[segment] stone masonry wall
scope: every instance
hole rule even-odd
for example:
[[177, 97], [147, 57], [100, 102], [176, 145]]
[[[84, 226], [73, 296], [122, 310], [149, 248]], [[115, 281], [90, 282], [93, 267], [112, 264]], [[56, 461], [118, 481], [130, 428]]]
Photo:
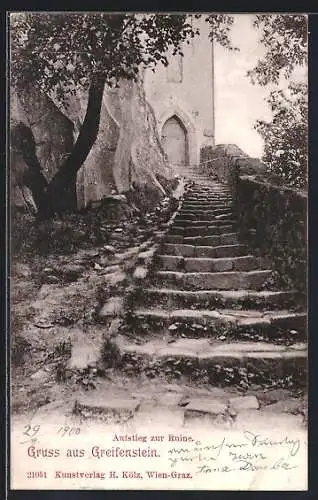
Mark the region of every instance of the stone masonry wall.
[[212, 146], [203, 146], [200, 151], [200, 164], [199, 168], [201, 172], [207, 173], [211, 178], [220, 182], [228, 182], [228, 174], [229, 170], [227, 164], [227, 158], [222, 156], [219, 158], [217, 149]]
[[258, 159], [249, 158], [244, 152], [234, 145], [221, 145], [214, 148], [212, 159], [219, 158], [205, 167], [208, 173], [216, 176], [221, 180], [228, 182], [232, 187], [235, 211], [239, 221], [239, 228], [241, 240], [247, 243], [260, 255], [266, 257], [277, 272], [275, 277], [279, 283], [306, 293], [307, 279], [306, 263], [307, 259], [307, 196], [306, 192], [274, 184], [267, 174], [265, 165]]
[[241, 167], [244, 161], [246, 164], [246, 159], [254, 162], [258, 160], [248, 158], [246, 154], [235, 145], [229, 144], [231, 145], [219, 145], [212, 147], [211, 145], [203, 146], [200, 152], [200, 171], [219, 182], [226, 183], [231, 183], [233, 171], [232, 165], [234, 160], [235, 161], [241, 160]]

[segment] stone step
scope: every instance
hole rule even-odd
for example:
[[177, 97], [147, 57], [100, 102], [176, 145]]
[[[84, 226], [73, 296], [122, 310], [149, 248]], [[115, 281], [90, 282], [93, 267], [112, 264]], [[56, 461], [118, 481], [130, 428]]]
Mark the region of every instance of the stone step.
[[236, 233], [226, 233], [226, 234], [210, 236], [188, 236], [168, 234], [165, 237], [165, 243], [180, 243], [193, 245], [206, 246], [213, 246], [234, 245], [238, 244], [238, 237]]
[[167, 234], [165, 237], [165, 242], [168, 243], [178, 244], [182, 244], [183, 242], [184, 237], [181, 235], [171, 235]]
[[180, 175], [187, 177], [191, 177], [190, 178], [189, 180], [196, 181], [191, 187], [192, 188], [199, 186], [200, 186], [201, 181], [206, 181], [204, 185], [206, 187], [210, 187], [210, 186], [216, 189], [220, 189], [223, 187], [228, 190], [228, 186], [226, 184], [218, 185], [216, 183], [209, 175], [204, 173], [191, 170], [179, 170], [179, 168], [177, 172], [179, 176]]
[[206, 211], [217, 210], [232, 208], [232, 203], [210, 203], [212, 202], [206, 203], [190, 203], [186, 201], [182, 204], [182, 209], [186, 210], [199, 211]]
[[187, 207], [187, 206], [206, 209], [207, 208], [219, 208], [233, 206], [233, 204], [232, 200], [210, 200], [212, 199], [202, 200], [193, 201], [186, 199], [182, 202], [182, 207]]
[[153, 334], [180, 336], [195, 337], [218, 337], [223, 336], [237, 340], [249, 338], [250, 339], [261, 336], [266, 339], [286, 338], [286, 340], [294, 340], [295, 334], [298, 341], [306, 339], [306, 313], [294, 313], [287, 310], [273, 311], [245, 310], [219, 309], [215, 310], [203, 309], [182, 309], [172, 310], [153, 308], [136, 308], [133, 314], [132, 324], [134, 329], [141, 334], [147, 334], [150, 329]]
[[202, 195], [206, 194], [217, 195], [227, 195], [231, 196], [232, 192], [229, 188], [225, 187], [219, 188], [212, 184], [203, 187], [201, 183], [199, 186], [193, 186], [187, 189], [186, 192], [187, 195], [191, 195], [194, 194], [199, 196]]
[[187, 196], [184, 198], [184, 202], [185, 201], [192, 204], [201, 204], [222, 203], [232, 203], [233, 199], [228, 196], [196, 196], [198, 197], [191, 196]]
[[204, 190], [201, 187], [200, 189], [192, 190], [187, 190], [184, 194], [188, 197], [204, 197], [208, 196], [215, 197], [231, 197], [234, 195], [229, 191], [216, 191], [215, 189], [211, 188]]
[[222, 203], [233, 202], [234, 199], [232, 195], [228, 194], [220, 194], [208, 193], [208, 192], [204, 194], [186, 193], [184, 194], [183, 201], [186, 202], [196, 204], [205, 203], [203, 204], [210, 203]]
[[198, 216], [205, 216], [209, 218], [212, 216], [213, 217], [231, 215], [233, 216], [233, 209], [231, 208], [218, 209], [210, 210], [190, 210], [182, 208], [181, 208], [177, 215], [182, 215], [186, 218], [198, 218]]
[[156, 266], [160, 267], [163, 270], [181, 271], [190, 272], [212, 272], [235, 271], [250, 271], [259, 268], [261, 264], [261, 260], [251, 255], [237, 257], [219, 258], [187, 258], [182, 256], [162, 255], [156, 255]]
[[198, 185], [196, 190], [191, 191], [187, 191], [185, 192], [185, 196], [205, 196], [205, 195], [218, 197], [216, 196], [233, 196], [233, 192], [227, 191], [220, 191], [216, 190], [212, 187], [209, 187], [205, 190], [203, 190], [204, 184], [204, 182], [199, 185]]
[[232, 197], [232, 194], [229, 192], [216, 192], [216, 191], [212, 189], [204, 191], [202, 189], [198, 191], [187, 191], [185, 194], [186, 197], [195, 199], [200, 198], [208, 198], [206, 197], [220, 198], [218, 197], [227, 198]]
[[177, 215], [173, 223], [178, 226], [182, 226], [186, 227], [189, 225], [195, 226], [198, 225], [216, 225], [218, 226], [226, 224], [231, 224], [237, 228], [237, 220], [230, 214], [225, 214], [227, 218], [218, 219], [215, 215], [199, 214], [181, 214], [183, 213]]
[[273, 386], [277, 388], [305, 388], [307, 383], [307, 354], [306, 345], [301, 343], [286, 347], [270, 343], [258, 342], [238, 342], [226, 343], [204, 339], [177, 339], [174, 343], [169, 343], [164, 340], [151, 340], [141, 345], [128, 342], [122, 335], [115, 338], [116, 346], [123, 366], [127, 366], [127, 362], [138, 371], [142, 370], [147, 374], [147, 369], [158, 370], [162, 373], [166, 373], [169, 378], [179, 378], [183, 376], [191, 382], [196, 376], [198, 381], [203, 378], [214, 386], [223, 386], [227, 385], [238, 386], [249, 383], [253, 383], [266, 388]]
[[212, 185], [206, 186], [202, 186], [202, 184], [199, 185], [201, 186], [196, 186], [189, 189], [186, 192], [187, 195], [194, 195], [198, 196], [203, 195], [207, 195], [205, 194], [211, 195], [232, 196], [232, 191], [226, 188], [218, 189], [214, 186]]
[[194, 184], [188, 187], [188, 191], [205, 190], [211, 190], [211, 189], [215, 192], [231, 192], [231, 190], [228, 185], [227, 183], [218, 183], [210, 179], [209, 178], [209, 182], [207, 185], [203, 186]]
[[232, 194], [232, 190], [228, 189], [230, 188], [226, 186], [219, 187], [212, 183], [208, 184], [210, 185], [202, 186], [202, 184], [201, 184], [197, 186], [196, 185], [190, 186], [186, 189], [186, 193], [190, 195], [191, 194], [201, 195], [206, 193], [215, 195], [224, 194], [230, 195]]
[[148, 288], [144, 290], [141, 290], [137, 301], [147, 307], [156, 304], [163, 308], [174, 309], [194, 308], [198, 309], [203, 308], [210, 309], [215, 307], [219, 307], [262, 310], [267, 309], [273, 309], [287, 308], [304, 303], [304, 297], [295, 291], [262, 291], [240, 290], [212, 290], [184, 291], [167, 288]]
[[[223, 233], [222, 235], [216, 236], [206, 236], [186, 237], [185, 235], [183, 242], [187, 244], [208, 245], [230, 245], [239, 243], [237, 233]], [[217, 240], [213, 239], [217, 237]]]
[[167, 255], [171, 255], [189, 257], [206, 257], [210, 258], [243, 256], [247, 251], [245, 246], [239, 244], [233, 245], [211, 246], [201, 246], [181, 244], [173, 244], [167, 243], [162, 246], [161, 252]]
[[204, 202], [209, 201], [221, 201], [219, 200], [226, 201], [230, 201], [234, 200], [232, 194], [226, 193], [205, 192], [205, 193], [193, 193], [186, 192], [184, 196], [184, 200], [198, 202], [198, 201], [203, 200]]
[[222, 195], [226, 195], [230, 196], [234, 193], [233, 192], [227, 188], [218, 189], [213, 185], [209, 185], [205, 187], [201, 184], [198, 186], [193, 186], [192, 188], [188, 188], [185, 194], [192, 195], [194, 194], [200, 196], [207, 194], [216, 195], [214, 196]]
[[234, 227], [237, 223], [237, 221], [226, 216], [228, 218], [224, 218], [215, 220], [215, 218], [212, 220], [206, 220], [202, 219], [194, 220], [185, 218], [181, 218], [177, 215], [175, 219], [175, 224], [182, 227], [190, 227], [188, 226], [194, 227], [201, 226], [205, 227], [210, 226], [213, 222], [213, 226], [221, 226], [225, 224], [230, 224]]
[[160, 285], [160, 287], [166, 287], [166, 286], [182, 290], [207, 290], [211, 289], [228, 290], [245, 290], [249, 289], [254, 290], [261, 290], [272, 274], [272, 270], [256, 270], [258, 271], [238, 272], [233, 271], [227, 272], [203, 273], [187, 273], [168, 271], [159, 271], [154, 274], [155, 283]]
[[223, 222], [223, 225], [218, 225], [212, 224], [208, 225], [188, 226], [185, 227], [181, 225], [173, 225], [168, 233], [171, 234], [182, 235], [186, 237], [191, 236], [203, 236], [219, 234], [230, 233], [233, 231], [233, 224], [227, 224]]
[[230, 213], [223, 213], [225, 214], [221, 214], [215, 215], [215, 219], [216, 223], [218, 220], [219, 222], [226, 221], [231, 217], [232, 217], [232, 214]]
[[183, 210], [192, 212], [196, 212], [204, 210], [205, 211], [219, 211], [223, 209], [226, 211], [230, 208], [232, 208], [231, 204], [228, 206], [224, 204], [217, 204], [222, 206], [218, 207], [214, 205], [213, 203], [211, 208], [209, 208], [205, 205], [204, 204], [202, 208], [202, 204], [198, 205], [189, 204], [191, 208], [187, 207], [188, 203], [184, 202], [183, 203], [180, 210]]
[[[215, 224], [219, 225], [223, 223], [227, 224], [228, 223], [232, 223], [237, 224], [237, 219], [234, 217], [232, 212], [227, 213], [223, 214], [203, 213], [183, 212], [183, 211], [177, 214], [174, 223], [180, 226], [179, 221], [185, 221], [183, 220], [189, 221], [190, 225], [192, 224], [200, 223], [200, 225], [207, 223], [210, 225]], [[226, 217], [219, 218], [220, 215], [224, 215]]]
[[204, 177], [193, 174], [189, 174], [184, 176], [182, 176], [191, 181], [195, 181], [196, 185], [199, 186], [209, 186], [211, 183], [211, 178], [207, 177]]
[[212, 179], [208, 175], [204, 175], [197, 171], [190, 169], [181, 169], [180, 171], [179, 167], [177, 171], [178, 175], [182, 175], [185, 177], [186, 177], [190, 176], [190, 180], [194, 178], [194, 177], [199, 180], [202, 179], [209, 179], [212, 185], [213, 183]]

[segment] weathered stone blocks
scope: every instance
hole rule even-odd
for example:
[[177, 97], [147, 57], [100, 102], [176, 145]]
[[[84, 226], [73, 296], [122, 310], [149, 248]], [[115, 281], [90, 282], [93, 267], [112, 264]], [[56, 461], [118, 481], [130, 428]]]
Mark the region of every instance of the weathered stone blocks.
[[204, 272], [198, 273], [181, 273], [169, 271], [160, 271], [156, 273], [157, 282], [163, 285], [169, 285], [173, 287], [180, 287], [181, 289], [208, 290], [208, 289], [231, 290], [249, 289], [260, 290], [265, 282], [271, 274], [271, 271], [267, 270], [262, 271], [240, 272], [228, 272], [208, 273]]
[[121, 296], [113, 296], [104, 304], [98, 316], [102, 319], [115, 316], [119, 316], [123, 313], [124, 305], [124, 298]]
[[259, 408], [259, 403], [256, 397], [254, 396], [243, 396], [241, 397], [235, 397], [230, 399], [229, 401], [231, 408], [237, 412], [239, 412], [243, 410], [258, 410]]

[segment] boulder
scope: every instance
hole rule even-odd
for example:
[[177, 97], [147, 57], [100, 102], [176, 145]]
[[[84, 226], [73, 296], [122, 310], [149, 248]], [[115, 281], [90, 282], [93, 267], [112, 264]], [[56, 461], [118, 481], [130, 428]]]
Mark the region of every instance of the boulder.
[[114, 254], [116, 251], [115, 247], [111, 245], [104, 245], [102, 250], [107, 254]]
[[133, 278], [139, 280], [141, 280], [147, 277], [148, 271], [146, 267], [142, 266], [137, 266], [133, 274]]
[[113, 287], [117, 286], [121, 284], [127, 279], [127, 275], [123, 272], [121, 271], [117, 271], [106, 275], [105, 277], [106, 281], [106, 284], [111, 287]]
[[192, 416], [196, 416], [200, 414], [202, 415], [209, 414], [214, 415], [225, 414], [227, 407], [227, 405], [219, 401], [215, 400], [210, 400], [206, 397], [203, 398], [191, 399], [185, 410], [185, 415], [189, 417]]
[[229, 400], [231, 409], [237, 412], [248, 410], [258, 410], [259, 408], [259, 403], [256, 397], [254, 396], [244, 396], [240, 397], [236, 397], [232, 398]]
[[[145, 97], [142, 76], [138, 82], [122, 81], [117, 89], [105, 88], [101, 110], [98, 136], [82, 167], [77, 174], [76, 188], [77, 206], [81, 209], [89, 205], [106, 199], [113, 202], [127, 203], [126, 193], [132, 193], [128, 201], [138, 206], [153, 206], [166, 195], [165, 187], [172, 179], [172, 174], [165, 159], [160, 144], [154, 114]], [[32, 131], [36, 145], [36, 155], [47, 179], [51, 179], [67, 155], [71, 152], [85, 115], [88, 95], [75, 88], [75, 95], [66, 95], [67, 101], [65, 107], [53, 96], [48, 96], [38, 89], [30, 87], [23, 92], [14, 95], [11, 101], [11, 113], [12, 123], [23, 123]], [[23, 163], [21, 154], [11, 158], [12, 171], [27, 171], [27, 166]], [[23, 182], [23, 174], [21, 182], [12, 183], [16, 193], [16, 201], [23, 205], [24, 201], [19, 190]]]
[[115, 296], [113, 297], [112, 297], [105, 303], [100, 312], [99, 315], [101, 319], [114, 316], [120, 316], [124, 308], [124, 301], [123, 297], [119, 296]]

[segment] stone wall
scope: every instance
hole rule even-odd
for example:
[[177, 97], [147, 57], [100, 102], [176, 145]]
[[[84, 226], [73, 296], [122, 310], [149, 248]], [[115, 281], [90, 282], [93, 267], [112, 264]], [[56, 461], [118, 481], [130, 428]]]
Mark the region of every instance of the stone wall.
[[[158, 136], [153, 112], [145, 98], [142, 80], [137, 83], [122, 81], [117, 89], [105, 89], [102, 105], [98, 137], [82, 167], [78, 172], [76, 186], [78, 208], [84, 208], [91, 202], [97, 201], [112, 193], [122, 193], [133, 192], [133, 197], [137, 203], [139, 198], [151, 206], [164, 196], [172, 178], [172, 173], [164, 159]], [[86, 113], [87, 95], [79, 92], [69, 98], [65, 107], [52, 98], [33, 88], [11, 97], [11, 124], [22, 123], [32, 130], [36, 145], [37, 158], [42, 166], [44, 174], [49, 181], [59, 167], [66, 155], [71, 151]], [[17, 176], [13, 174], [12, 196], [14, 204], [18, 199], [18, 192], [23, 182], [23, 175]], [[22, 156], [15, 153], [11, 158], [11, 172], [21, 171]]]
[[213, 153], [215, 158], [219, 158], [210, 170], [227, 180], [232, 188], [234, 203], [234, 209], [239, 222], [239, 228], [241, 240], [249, 244], [258, 254], [268, 258], [272, 266], [277, 272], [277, 280], [282, 284], [306, 293], [307, 243], [307, 193], [302, 191], [274, 184], [266, 171], [266, 166], [258, 159], [249, 158], [244, 152], [234, 145], [216, 146]]
[[199, 170], [207, 174], [210, 178], [218, 181], [224, 183], [228, 182], [228, 177], [229, 169], [227, 163], [227, 158], [224, 156], [218, 157], [218, 150], [212, 146], [203, 146], [200, 151], [200, 163]]
[[[214, 147], [207, 145], [202, 147], [200, 153], [200, 171], [218, 182], [227, 183], [232, 183], [232, 179], [234, 163], [236, 166], [240, 160], [242, 168], [248, 157], [242, 150], [235, 145], [229, 144], [231, 145], [218, 145]], [[249, 159], [249, 161], [257, 161], [254, 159]]]

